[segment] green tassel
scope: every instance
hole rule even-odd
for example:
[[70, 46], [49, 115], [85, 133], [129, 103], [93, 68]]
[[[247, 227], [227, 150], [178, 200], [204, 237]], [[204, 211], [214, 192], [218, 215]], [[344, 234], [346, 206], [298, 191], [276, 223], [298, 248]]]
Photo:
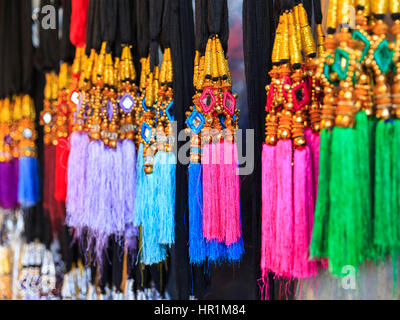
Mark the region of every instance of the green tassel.
[[374, 244], [376, 245], [378, 257], [384, 259], [385, 255], [391, 253], [394, 245], [395, 225], [399, 222], [394, 220], [394, 213], [392, 209], [392, 193], [391, 195], [392, 183], [391, 179], [392, 173], [392, 161], [391, 154], [393, 131], [393, 124], [391, 120], [387, 121], [379, 121], [376, 128], [376, 142], [375, 165], [375, 179], [374, 202], [374, 212], [375, 216], [374, 223]]
[[328, 225], [330, 208], [329, 197], [330, 162], [331, 149], [332, 133], [331, 129], [325, 129], [321, 131], [320, 138], [320, 147], [319, 168], [318, 191], [316, 207], [314, 217], [314, 223], [311, 246], [311, 257], [324, 258], [328, 256]]
[[331, 272], [336, 275], [341, 275], [343, 266], [351, 265], [357, 269], [362, 262], [372, 255], [371, 247], [372, 233], [371, 227], [372, 223], [372, 216], [371, 203], [369, 199], [371, 192], [370, 154], [369, 143], [369, 122], [365, 112], [361, 111], [356, 116], [356, 126], [352, 128], [341, 128], [337, 127], [333, 128], [331, 163], [331, 174], [329, 182], [330, 205], [328, 247], [329, 267]]
[[395, 119], [393, 122], [393, 132], [391, 160], [392, 162], [392, 170], [391, 193], [391, 198], [392, 212], [394, 216], [393, 218], [395, 222], [393, 227], [394, 227], [393, 233], [394, 249], [398, 253], [400, 246], [400, 119]]
[[371, 159], [372, 150], [371, 149], [371, 128], [373, 128], [373, 121], [370, 121], [364, 109], [356, 114], [355, 136], [357, 149], [357, 154], [359, 158], [357, 167], [358, 171], [357, 176], [360, 185], [359, 189], [361, 194], [361, 208], [364, 213], [360, 217], [362, 220], [362, 225], [364, 228], [362, 236], [365, 240], [362, 244], [361, 250], [362, 254], [362, 258], [372, 259], [375, 255], [373, 247], [373, 206], [371, 198], [372, 198], [372, 183], [371, 179], [372, 175], [371, 169], [373, 166], [373, 162]]

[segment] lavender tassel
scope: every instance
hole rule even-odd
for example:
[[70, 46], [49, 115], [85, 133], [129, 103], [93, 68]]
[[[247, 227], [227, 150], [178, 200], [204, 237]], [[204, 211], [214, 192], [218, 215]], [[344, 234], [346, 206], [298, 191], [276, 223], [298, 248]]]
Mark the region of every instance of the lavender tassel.
[[98, 140], [94, 140], [89, 143], [88, 150], [88, 156], [86, 174], [86, 180], [85, 197], [84, 210], [80, 220], [80, 228], [90, 228], [91, 230], [89, 236], [91, 236], [93, 229], [93, 223], [96, 219], [99, 210], [100, 202], [101, 185], [103, 173], [101, 172], [102, 166], [104, 151], [104, 146], [102, 141]]
[[76, 131], [71, 134], [71, 147], [68, 162], [68, 168], [67, 175], [68, 182], [67, 186], [66, 209], [66, 222], [68, 226], [73, 227], [80, 233], [84, 221], [85, 209], [86, 172], [88, 157], [88, 151], [89, 139], [86, 133]]
[[121, 167], [123, 171], [120, 176], [121, 180], [120, 185], [120, 200], [123, 201], [124, 207], [125, 232], [125, 236], [129, 241], [129, 249], [136, 249], [136, 237], [139, 235], [138, 228], [134, 226], [134, 208], [136, 196], [136, 150], [133, 141], [127, 139], [118, 144], [118, 148], [121, 148], [122, 152], [122, 162]]

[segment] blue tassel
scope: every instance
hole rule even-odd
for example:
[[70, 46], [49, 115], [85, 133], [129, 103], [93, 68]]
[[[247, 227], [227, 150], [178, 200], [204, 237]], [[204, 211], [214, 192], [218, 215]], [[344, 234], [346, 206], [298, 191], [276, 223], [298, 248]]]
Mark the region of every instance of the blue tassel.
[[242, 256], [244, 252], [244, 247], [243, 240], [241, 237], [237, 242], [232, 244], [228, 246], [226, 250], [227, 260], [233, 263], [236, 262], [240, 262], [242, 258]]
[[40, 183], [38, 166], [37, 159], [33, 157], [20, 157], [19, 160], [19, 171], [18, 194], [18, 201], [22, 207], [27, 208], [33, 206], [40, 201]]
[[203, 236], [202, 211], [203, 202], [202, 195], [202, 174], [201, 169], [202, 167], [200, 163], [190, 163], [188, 170], [188, 202], [189, 212], [189, 251], [190, 263], [195, 264], [201, 264], [206, 260], [208, 248], [207, 243]]
[[215, 241], [207, 241], [203, 236], [203, 226], [202, 219], [203, 221], [202, 209], [203, 205], [202, 190], [202, 173], [201, 169], [202, 167], [200, 163], [191, 163], [188, 169], [188, 186], [189, 190], [188, 194], [189, 208], [189, 251], [190, 263], [195, 264], [200, 264], [206, 261], [207, 259], [210, 264], [218, 265], [226, 260], [227, 256], [226, 246], [222, 243]]
[[208, 262], [211, 264], [218, 265], [226, 261], [227, 257], [226, 246], [222, 243], [215, 240], [211, 241], [204, 240], [207, 242], [207, 248], [206, 246]]
[[159, 244], [172, 245], [175, 241], [175, 222], [174, 218], [175, 206], [175, 200], [176, 180], [175, 176], [176, 162], [176, 158], [174, 152], [168, 152], [160, 151], [155, 155], [154, 164], [154, 173], [159, 181], [156, 185], [156, 197], [159, 219], [159, 231], [160, 229], [159, 240]]

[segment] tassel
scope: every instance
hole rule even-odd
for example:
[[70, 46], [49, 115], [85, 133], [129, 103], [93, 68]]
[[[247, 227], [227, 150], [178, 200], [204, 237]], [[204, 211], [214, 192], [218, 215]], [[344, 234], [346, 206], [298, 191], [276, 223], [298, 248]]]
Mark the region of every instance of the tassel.
[[124, 201], [122, 201], [120, 196], [123, 186], [120, 187], [120, 180], [119, 178], [122, 174], [121, 170], [122, 164], [122, 149], [117, 147], [115, 148], [104, 147], [102, 153], [98, 159], [99, 165], [98, 174], [101, 176], [100, 183], [97, 187], [97, 196], [98, 205], [97, 209], [91, 213], [92, 220], [90, 220], [89, 229], [96, 240], [96, 249], [97, 257], [101, 257], [103, 250], [107, 246], [108, 238], [112, 235], [120, 235], [125, 231], [124, 208]]
[[129, 139], [126, 139], [117, 145], [122, 151], [122, 162], [121, 167], [123, 171], [120, 175], [121, 180], [120, 185], [120, 199], [124, 204], [125, 236], [129, 244], [129, 248], [132, 250], [136, 249], [136, 237], [139, 235], [138, 228], [134, 226], [134, 209], [136, 194], [136, 149], [133, 141]]
[[[399, 147], [400, 139], [400, 119], [395, 119], [393, 123], [393, 130], [391, 156], [392, 175], [391, 176], [391, 204], [393, 216], [393, 221], [397, 221], [392, 225], [393, 229], [392, 238], [394, 243], [398, 248], [400, 245], [400, 225], [396, 222], [400, 221], [400, 161], [399, 163], [400, 155], [400, 145]], [[392, 261], [396, 261], [393, 258]]]
[[[155, 170], [150, 174], [145, 174], [143, 184], [145, 192], [143, 196], [145, 199], [145, 209], [142, 214], [144, 218], [142, 226], [142, 243], [141, 262], [147, 265], [156, 264], [166, 259], [166, 250], [165, 246], [159, 244], [160, 224], [159, 225], [160, 219], [157, 203], [158, 205], [157, 192], [157, 185], [160, 181], [158, 178], [159, 176]], [[156, 163], [154, 167], [156, 168]]]
[[353, 228], [355, 212], [359, 210], [354, 203], [358, 202], [355, 199], [358, 195], [355, 189], [355, 183], [361, 184], [355, 181], [356, 160], [355, 153], [356, 148], [353, 128], [345, 128], [333, 127], [331, 154], [331, 175], [329, 187], [330, 195], [330, 208], [328, 246], [329, 268], [334, 275], [340, 275], [343, 266], [348, 264], [354, 266], [358, 265], [354, 255], [356, 243], [352, 243], [348, 240], [353, 237]]
[[312, 240], [311, 245], [311, 257], [317, 257], [321, 258], [328, 257], [328, 236], [330, 213], [330, 203], [329, 182], [331, 178], [331, 172], [330, 168], [331, 158], [331, 154], [332, 134], [331, 130], [325, 129], [321, 131], [320, 142], [319, 175], [316, 208], [314, 216], [314, 223]]
[[392, 176], [391, 159], [392, 158], [391, 154], [393, 134], [393, 120], [389, 120], [385, 121], [379, 121], [376, 128], [376, 143], [375, 166], [375, 171], [374, 210], [375, 214], [374, 221], [374, 244], [376, 245], [378, 257], [384, 259], [387, 254], [391, 253], [397, 243], [396, 244], [395, 226], [399, 221], [394, 219], [397, 212], [395, 213], [392, 208], [391, 193]]
[[228, 245], [227, 246], [226, 253], [226, 257], [228, 261], [232, 263], [236, 262], [240, 262], [242, 258], [244, 251], [244, 246], [243, 239], [241, 238], [236, 242], [232, 244]]
[[203, 208], [202, 179], [202, 165], [199, 163], [190, 163], [188, 170], [188, 182], [189, 190], [188, 194], [189, 208], [189, 255], [191, 264], [200, 264], [206, 261], [207, 258], [210, 264], [218, 265], [226, 260], [228, 251], [231, 258], [234, 261], [240, 260], [244, 250], [244, 248], [233, 244], [227, 248], [224, 244], [215, 240], [209, 241], [206, 240], [203, 235], [203, 223], [202, 212]]
[[70, 151], [69, 148], [69, 143], [67, 138], [62, 137], [58, 139], [58, 143], [56, 147], [55, 170], [55, 183], [54, 196], [57, 201], [64, 202], [66, 201], [67, 187], [67, 175], [68, 159]]
[[203, 235], [209, 242], [215, 239], [219, 242], [224, 241], [224, 236], [222, 233], [220, 199], [220, 187], [218, 183], [219, 179], [221, 166], [219, 165], [220, 159], [220, 144], [209, 143], [204, 146], [202, 153], [203, 154], [202, 161], [203, 183]]
[[37, 158], [23, 156], [19, 158], [19, 170], [18, 193], [18, 201], [23, 208], [28, 208], [33, 206], [40, 201], [40, 190], [39, 171], [38, 167]]
[[272, 146], [264, 143], [262, 153], [262, 227], [261, 260], [261, 265], [262, 279], [267, 279], [268, 271], [273, 270], [274, 264], [274, 259], [276, 247], [275, 241], [276, 227], [276, 201], [277, 197], [276, 154], [276, 146]]
[[86, 185], [86, 176], [88, 156], [88, 151], [89, 139], [86, 133], [76, 131], [71, 134], [70, 141], [71, 145], [70, 154], [68, 161], [67, 180], [68, 178], [66, 204], [66, 224], [71, 227], [78, 229], [82, 228], [84, 219], [85, 211], [86, 193], [85, 195]]
[[224, 235], [224, 241], [228, 246], [237, 242], [241, 237], [240, 201], [239, 179], [238, 170], [238, 157], [236, 144], [234, 143], [224, 141], [220, 145], [220, 153], [221, 157], [219, 182], [220, 194], [221, 225]]
[[191, 264], [200, 264], [205, 261], [207, 252], [207, 243], [203, 236], [203, 232], [202, 209], [203, 205], [202, 192], [202, 186], [201, 182], [202, 180], [201, 163], [190, 163], [188, 170], [188, 198], [189, 220], [189, 256]]
[[314, 206], [313, 187], [312, 157], [309, 146], [305, 146], [304, 148], [297, 148], [294, 152], [294, 166], [293, 170], [294, 192], [294, 252], [293, 275], [296, 278], [304, 278], [314, 276], [317, 271], [316, 261], [309, 260], [309, 248], [311, 237], [311, 232], [313, 225]]
[[306, 140], [310, 150], [312, 159], [312, 165], [313, 186], [314, 193], [313, 191], [314, 198], [315, 203], [317, 199], [318, 189], [318, 178], [319, 168], [320, 146], [320, 135], [319, 131], [318, 133], [313, 132], [311, 128], [306, 128], [304, 132]]
[[165, 246], [158, 244], [160, 228], [159, 223], [159, 215], [157, 193], [157, 184], [160, 182], [159, 177], [160, 172], [158, 170], [160, 166], [157, 162], [159, 161], [159, 157], [154, 158], [154, 169], [152, 174], [145, 174], [144, 169], [144, 162], [143, 153], [144, 145], [140, 144], [137, 163], [137, 194], [141, 196], [136, 197], [134, 220], [135, 226], [140, 226], [142, 231], [141, 233], [142, 239], [140, 242], [140, 261], [146, 265], [156, 264], [166, 259], [166, 250]]
[[176, 187], [175, 183], [176, 181], [175, 177], [176, 161], [175, 153], [171, 152], [160, 151], [155, 155], [154, 168], [154, 172], [158, 174], [157, 177], [159, 181], [156, 192], [158, 205], [159, 225], [160, 232], [158, 240], [160, 244], [171, 245], [175, 242], [175, 222], [174, 218], [175, 206], [175, 193]]
[[328, 247], [329, 267], [332, 273], [336, 275], [341, 275], [342, 266], [351, 265], [357, 269], [360, 263], [363, 262], [368, 253], [367, 248], [368, 240], [367, 233], [368, 225], [365, 225], [366, 220], [364, 218], [366, 213], [363, 206], [362, 189], [367, 182], [362, 180], [363, 176], [359, 170], [366, 167], [359, 163], [364, 160], [359, 158], [357, 142], [357, 127], [353, 128], [345, 128], [335, 127], [333, 130], [332, 142], [331, 169], [332, 174], [329, 187], [331, 200], [329, 226], [329, 240]]
[[144, 174], [145, 176], [144, 167], [144, 160], [143, 153], [144, 145], [140, 143], [138, 154], [136, 168], [136, 191], [139, 196], [135, 198], [134, 213], [133, 221], [135, 226], [139, 226], [143, 224], [143, 213], [145, 209], [145, 196], [146, 192], [144, 186]]
[[7, 209], [13, 209], [17, 207], [18, 203], [18, 159], [12, 159], [11, 161], [5, 162], [0, 162], [0, 207]]
[[100, 190], [101, 183], [103, 173], [101, 171], [102, 166], [104, 151], [104, 145], [102, 141], [98, 140], [94, 140], [89, 142], [87, 154], [88, 156], [87, 160], [86, 175], [86, 185], [84, 191], [85, 196], [84, 205], [84, 210], [80, 216], [79, 223], [79, 228], [87, 228], [92, 225], [95, 216], [99, 215], [98, 214], [100, 202], [100, 192], [105, 192], [102, 190]]
[[[371, 155], [372, 153], [370, 148], [371, 142], [370, 128], [371, 126], [370, 121], [364, 109], [356, 114], [355, 136], [357, 148], [358, 162], [357, 168], [358, 170], [356, 181], [360, 181], [360, 185], [358, 188], [360, 195], [360, 206], [364, 214], [360, 214], [360, 224], [358, 224], [364, 228], [361, 231], [364, 236], [360, 239], [364, 239], [361, 245], [361, 250], [365, 259], [375, 259], [375, 250], [372, 243], [373, 235], [373, 210], [371, 196], [373, 194], [371, 177], [372, 179], [372, 166]], [[389, 155], [390, 151], [391, 146], [389, 146]]]
[[276, 154], [277, 188], [277, 198], [276, 211], [277, 215], [276, 222], [277, 222], [276, 227], [277, 231], [276, 236], [276, 250], [277, 254], [275, 256], [274, 270], [278, 275], [291, 277], [292, 273], [294, 251], [293, 253], [293, 217], [293, 181], [292, 158], [292, 140], [279, 140], [277, 144]]

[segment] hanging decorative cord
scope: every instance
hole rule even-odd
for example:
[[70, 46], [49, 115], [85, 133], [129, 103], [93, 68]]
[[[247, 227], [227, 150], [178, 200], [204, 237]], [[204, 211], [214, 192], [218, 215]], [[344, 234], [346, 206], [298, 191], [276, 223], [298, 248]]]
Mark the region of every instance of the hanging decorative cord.
[[[1, 51], [2, 61], [1, 65], [2, 74], [0, 98], [0, 191], [0, 206], [6, 209], [14, 209], [19, 205], [23, 208], [30, 208], [40, 201], [40, 186], [36, 144], [37, 134], [35, 126], [35, 108], [31, 97], [32, 89], [32, 52], [30, 14], [31, 4], [27, 2], [15, 2], [6, 5], [3, 9], [3, 21], [8, 24], [3, 26], [0, 32], [3, 43], [10, 43], [9, 47], [4, 45]], [[13, 20], [18, 22], [11, 31], [7, 29], [7, 25], [13, 24]]]
[[[190, 259], [192, 263], [203, 263], [207, 257], [209, 262], [216, 263], [224, 261], [240, 261], [244, 250], [243, 246], [239, 198], [239, 184], [237, 151], [234, 136], [234, 131], [237, 127], [238, 116], [239, 112], [236, 106], [236, 96], [231, 93], [231, 79], [223, 47], [226, 51], [229, 29], [227, 25], [227, 3], [223, 1], [204, 2], [200, 1], [196, 3], [197, 13], [196, 31], [197, 37], [197, 51], [195, 59], [193, 84], [196, 90], [193, 100], [194, 105], [189, 113], [186, 122], [192, 134], [191, 145], [191, 163], [188, 170], [189, 182]], [[201, 168], [197, 165], [201, 160]], [[202, 223], [197, 223], [200, 218]], [[208, 18], [208, 29], [206, 24]]]
[[[396, 211], [391, 207], [397, 203], [393, 199], [393, 190], [397, 189], [392, 181], [396, 179], [396, 169], [391, 160], [397, 149], [393, 145], [395, 123], [390, 92], [390, 74], [395, 64], [395, 45], [390, 45], [386, 38], [389, 28], [383, 21], [390, 1], [342, 1], [331, 1], [328, 16], [328, 35], [324, 43], [326, 51], [319, 64], [317, 73], [324, 88], [324, 100], [321, 125], [322, 129], [321, 144], [319, 189], [311, 249], [312, 256], [329, 257], [329, 269], [333, 274], [342, 275], [342, 266], [351, 265], [358, 269], [359, 265], [367, 259], [377, 260], [389, 254], [394, 262], [394, 270], [398, 246], [397, 242]], [[355, 27], [350, 25], [351, 20], [344, 7], [350, 5], [356, 5], [357, 12]], [[334, 35], [337, 27], [341, 27], [341, 31]], [[390, 12], [397, 12], [393, 5]]]
[[[138, 170], [144, 171], [138, 174], [138, 189], [142, 190], [143, 197], [138, 197], [135, 206], [135, 223], [141, 227], [142, 236], [141, 244], [140, 261], [147, 265], [158, 263], [166, 259], [166, 248], [174, 243], [175, 237], [174, 205], [175, 195], [175, 175], [176, 157], [173, 151], [174, 143], [172, 134], [173, 110], [173, 84], [172, 63], [170, 50], [169, 7], [165, 5], [163, 1], [150, 1], [150, 55], [148, 59], [149, 70], [144, 94], [141, 98], [141, 118], [139, 157], [143, 167], [138, 166]], [[164, 48], [163, 60], [160, 69], [158, 53], [160, 40], [162, 40]], [[146, 71], [142, 68], [142, 73]]]
[[[76, 89], [72, 91], [70, 99], [73, 104], [71, 111], [72, 116], [71, 123], [70, 146], [70, 154], [68, 159], [67, 176], [66, 215], [66, 224], [74, 228], [75, 233], [75, 237], [80, 237], [83, 227], [84, 210], [86, 181], [87, 151], [89, 140], [85, 123], [87, 92], [85, 91], [89, 86], [84, 87], [84, 84], [88, 82], [92, 71], [93, 55], [89, 59], [86, 53], [91, 50], [92, 41], [94, 1], [84, 0], [80, 1], [73, 1], [72, 5], [71, 26], [70, 37], [73, 44], [77, 47], [76, 54], [72, 70], [73, 77], [77, 79], [78, 84]], [[86, 10], [86, 14], [80, 11], [81, 6]], [[83, 40], [84, 38], [86, 42], [86, 46]]]
[[284, 279], [303, 278], [314, 276], [317, 271], [317, 262], [309, 258], [309, 248], [313, 226], [314, 208], [317, 187], [318, 165], [314, 162], [318, 161], [319, 119], [320, 108], [319, 103], [319, 85], [315, 77], [315, 61], [317, 50], [312, 34], [306, 11], [301, 2], [284, 1], [275, 36], [275, 41], [272, 56], [271, 84], [266, 87], [267, 93], [265, 132], [265, 143], [263, 147], [262, 158], [262, 238], [261, 264], [262, 280], [268, 280], [268, 272], [272, 272], [277, 276]]

